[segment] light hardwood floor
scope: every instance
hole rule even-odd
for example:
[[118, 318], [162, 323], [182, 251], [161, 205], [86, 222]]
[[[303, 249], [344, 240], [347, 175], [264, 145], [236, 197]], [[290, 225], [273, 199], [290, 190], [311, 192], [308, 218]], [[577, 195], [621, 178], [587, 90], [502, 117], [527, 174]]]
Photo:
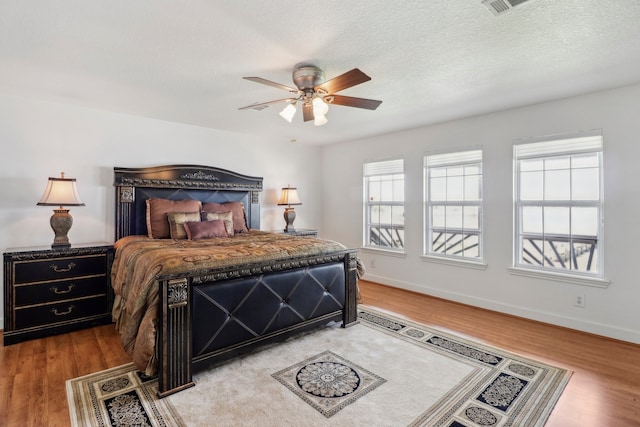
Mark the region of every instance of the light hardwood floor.
[[[385, 310], [425, 324], [445, 330], [574, 371], [573, 376], [550, 417], [546, 427], [615, 427], [640, 426], [640, 346], [497, 313], [368, 282], [360, 281], [360, 287], [365, 304]], [[68, 426], [69, 420], [64, 380], [127, 363], [129, 359], [122, 349], [112, 324], [0, 348], [0, 426]]]

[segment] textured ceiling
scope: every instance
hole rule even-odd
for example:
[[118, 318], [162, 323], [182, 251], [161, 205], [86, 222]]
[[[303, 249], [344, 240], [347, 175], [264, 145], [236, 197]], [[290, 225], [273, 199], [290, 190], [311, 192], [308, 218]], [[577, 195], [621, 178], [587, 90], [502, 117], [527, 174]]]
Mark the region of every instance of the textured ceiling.
[[[1, 0], [0, 5], [0, 94], [21, 96], [202, 126], [227, 131], [254, 134], [269, 140], [320, 144], [333, 143], [640, 82], [640, 0], [533, 0], [497, 18], [481, 5], [480, 0], [426, 0], [410, 1], [364, 0], [305, 2], [297, 0], [173, 1]], [[286, 91], [244, 80], [242, 76], [257, 76], [292, 86], [291, 69], [299, 62], [312, 63], [324, 69], [327, 79], [357, 67], [372, 77], [370, 81], [339, 93], [343, 95], [380, 99], [384, 103], [375, 111], [333, 105], [327, 115], [329, 123], [321, 128], [303, 121], [299, 112], [290, 125], [279, 117], [280, 104], [262, 111], [238, 110], [240, 106], [287, 97]]]

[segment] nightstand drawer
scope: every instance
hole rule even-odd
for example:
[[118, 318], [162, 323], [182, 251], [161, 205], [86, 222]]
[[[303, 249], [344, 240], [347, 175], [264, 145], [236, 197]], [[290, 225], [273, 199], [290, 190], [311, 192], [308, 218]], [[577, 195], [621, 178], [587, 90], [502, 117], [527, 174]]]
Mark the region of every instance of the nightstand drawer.
[[28, 283], [48, 281], [100, 274], [106, 274], [107, 258], [105, 254], [83, 256], [54, 258], [34, 261], [18, 261], [14, 263], [14, 285]]
[[96, 277], [78, 278], [67, 280], [36, 284], [20, 285], [15, 287], [15, 308], [23, 307], [23, 306], [54, 302], [105, 293], [104, 284], [105, 279], [104, 274]]
[[101, 295], [88, 298], [65, 301], [60, 303], [39, 305], [15, 309], [15, 328], [20, 329], [52, 324], [103, 314], [107, 308], [107, 295]]

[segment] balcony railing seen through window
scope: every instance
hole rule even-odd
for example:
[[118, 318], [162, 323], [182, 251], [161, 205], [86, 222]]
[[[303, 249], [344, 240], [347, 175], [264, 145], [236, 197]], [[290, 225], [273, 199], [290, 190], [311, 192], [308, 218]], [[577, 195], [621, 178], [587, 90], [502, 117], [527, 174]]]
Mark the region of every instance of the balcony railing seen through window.
[[369, 227], [369, 246], [390, 249], [400, 249], [404, 247], [404, 226], [392, 225], [373, 225]]
[[476, 231], [447, 229], [441, 229], [433, 228], [431, 231], [431, 253], [435, 255], [445, 255], [469, 258], [478, 258], [480, 249], [480, 232]]
[[598, 241], [596, 237], [584, 236], [573, 236], [570, 238], [566, 236], [534, 235], [522, 235], [522, 256], [521, 263], [528, 264], [535, 267], [544, 267], [552, 269], [580, 272], [597, 273]]

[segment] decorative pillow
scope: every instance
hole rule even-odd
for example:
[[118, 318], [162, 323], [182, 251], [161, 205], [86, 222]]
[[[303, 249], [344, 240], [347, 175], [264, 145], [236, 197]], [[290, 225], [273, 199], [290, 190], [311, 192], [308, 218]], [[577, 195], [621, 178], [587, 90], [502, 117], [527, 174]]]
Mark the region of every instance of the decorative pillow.
[[147, 209], [146, 212], [146, 219], [148, 234], [149, 238], [170, 238], [170, 229], [167, 214], [173, 212], [199, 212], [203, 204], [197, 200], [182, 200], [178, 201], [156, 198], [151, 198], [146, 200]]
[[228, 237], [234, 236], [234, 231], [233, 216], [232, 212], [202, 212], [201, 221], [223, 220], [224, 224]]
[[214, 203], [204, 203], [202, 210], [204, 212], [227, 212], [231, 211], [233, 215], [233, 227], [235, 233], [239, 233], [248, 232], [248, 230], [243, 202], [235, 201], [233, 202], [227, 202], [222, 204]]
[[169, 222], [170, 230], [170, 235], [172, 239], [187, 239], [187, 232], [183, 223], [190, 222], [200, 221], [200, 212], [193, 212], [189, 213], [179, 212], [175, 212], [173, 213], [168, 213], [167, 216]]
[[191, 240], [205, 239], [217, 237], [229, 237], [226, 229], [224, 220], [213, 220], [209, 221], [187, 222], [183, 224], [186, 231], [188, 239]]

